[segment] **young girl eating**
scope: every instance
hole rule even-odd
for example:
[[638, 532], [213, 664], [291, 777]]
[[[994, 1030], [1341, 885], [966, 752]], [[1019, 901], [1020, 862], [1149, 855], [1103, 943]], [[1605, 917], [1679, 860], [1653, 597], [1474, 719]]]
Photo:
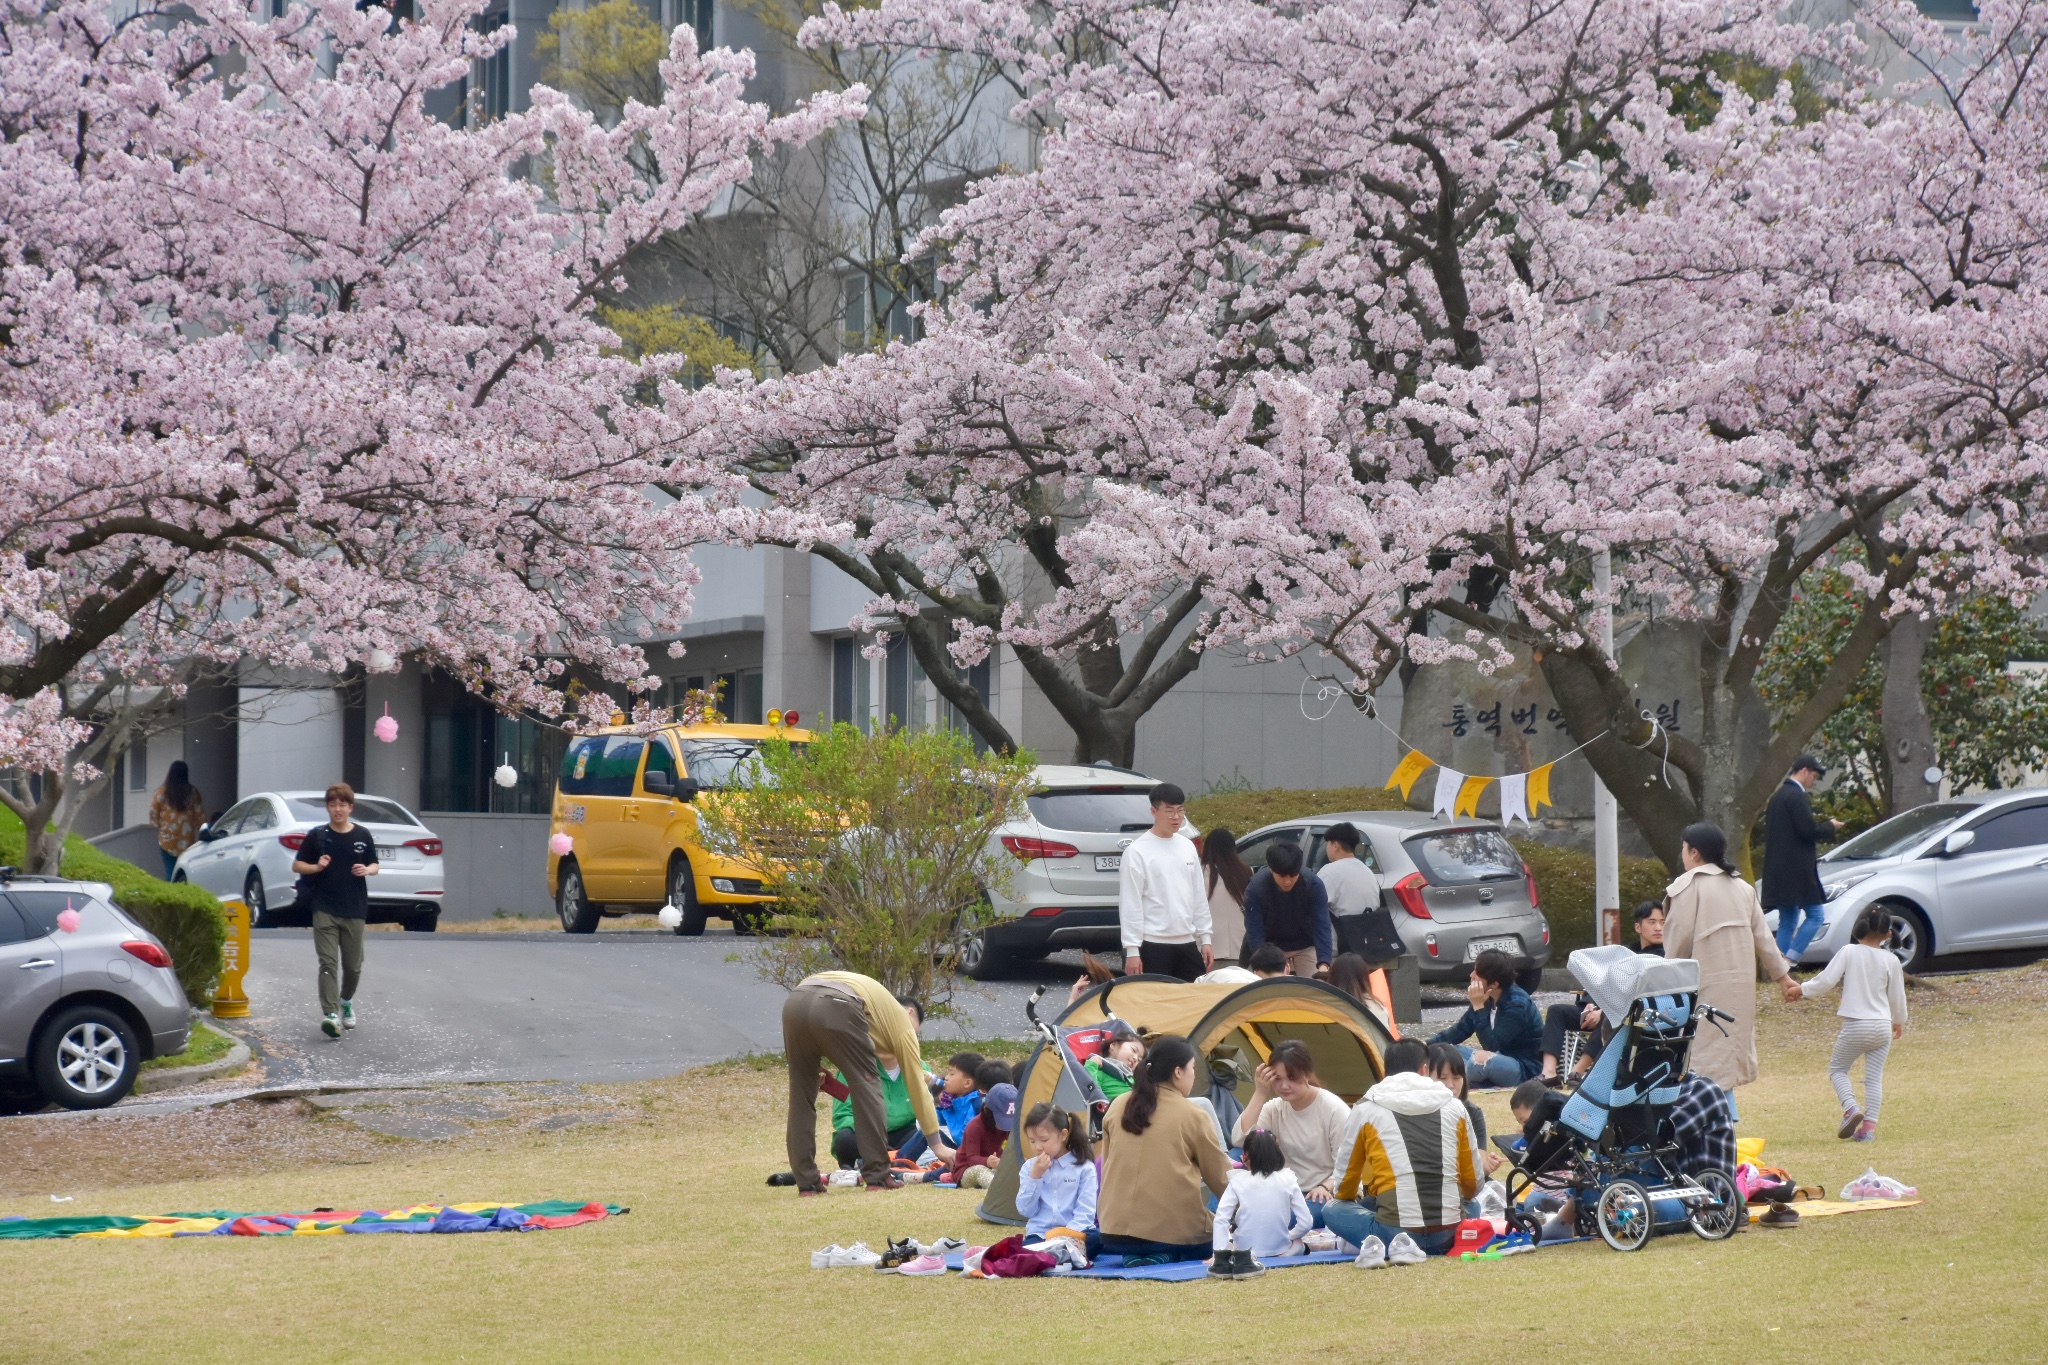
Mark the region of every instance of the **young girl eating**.
[[1266, 1129], [1255, 1129], [1245, 1135], [1242, 1148], [1244, 1167], [1233, 1171], [1214, 1215], [1214, 1246], [1216, 1255], [1211, 1274], [1223, 1278], [1243, 1278], [1263, 1272], [1252, 1257], [1301, 1255], [1302, 1240], [1315, 1224], [1297, 1177], [1288, 1166], [1276, 1136]]
[[[1901, 1037], [1908, 1016], [1902, 966], [1888, 946], [1891, 933], [1891, 911], [1885, 906], [1873, 906], [1862, 913], [1851, 929], [1855, 941], [1838, 951], [1821, 973], [1801, 985], [1788, 983], [1783, 991], [1788, 1002], [1824, 993], [1840, 985], [1842, 994], [1837, 1013], [1843, 1022], [1830, 1062], [1829, 1077], [1843, 1110], [1838, 1137], [1865, 1142], [1874, 1140], [1882, 1097], [1882, 1073], [1891, 1044]], [[1864, 1059], [1865, 1093], [1863, 1106], [1858, 1109], [1848, 1072], [1859, 1055]]]
[[1032, 1155], [1021, 1167], [1015, 1205], [1026, 1218], [1025, 1240], [1036, 1241], [1055, 1228], [1069, 1228], [1083, 1233], [1095, 1226], [1098, 1179], [1084, 1117], [1047, 1103], [1038, 1103], [1026, 1116], [1023, 1133]]

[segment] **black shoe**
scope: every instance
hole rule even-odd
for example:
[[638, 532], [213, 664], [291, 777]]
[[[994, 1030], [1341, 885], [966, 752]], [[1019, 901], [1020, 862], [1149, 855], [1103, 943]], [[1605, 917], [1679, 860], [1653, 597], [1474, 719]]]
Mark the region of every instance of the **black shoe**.
[[1209, 1273], [1211, 1278], [1237, 1279], [1236, 1262], [1238, 1252], [1217, 1249], [1214, 1253]]
[[880, 1271], [891, 1271], [918, 1258], [923, 1254], [914, 1239], [907, 1238], [899, 1241], [890, 1238], [887, 1242], [887, 1247], [877, 1267]]
[[773, 1173], [767, 1177], [767, 1185], [771, 1187], [787, 1187], [796, 1185], [796, 1178], [793, 1172], [784, 1172]]
[[1797, 1227], [1801, 1221], [1799, 1213], [1785, 1203], [1775, 1203], [1757, 1221], [1758, 1226], [1777, 1229]]

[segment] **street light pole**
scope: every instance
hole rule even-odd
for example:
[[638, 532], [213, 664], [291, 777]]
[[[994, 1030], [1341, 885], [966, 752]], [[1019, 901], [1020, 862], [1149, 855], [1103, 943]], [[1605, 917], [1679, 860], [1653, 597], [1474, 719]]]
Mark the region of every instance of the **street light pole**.
[[[1618, 805], [1615, 798], [1595, 772], [1593, 794], [1595, 879], [1595, 942], [1600, 946], [1619, 941]], [[1593, 562], [1594, 588], [1600, 603], [1596, 613], [1600, 642], [1607, 659], [1614, 660], [1615, 651], [1611, 599], [1611, 553], [1605, 548], [1596, 551]]]

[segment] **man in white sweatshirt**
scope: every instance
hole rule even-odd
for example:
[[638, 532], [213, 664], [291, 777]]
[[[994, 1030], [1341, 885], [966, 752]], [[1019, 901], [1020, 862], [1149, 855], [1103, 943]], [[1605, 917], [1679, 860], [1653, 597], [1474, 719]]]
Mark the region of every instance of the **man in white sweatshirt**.
[[1120, 867], [1119, 902], [1120, 929], [1127, 974], [1158, 973], [1192, 981], [1213, 967], [1211, 914], [1195, 842], [1180, 832], [1185, 822], [1185, 793], [1176, 785], [1163, 782], [1149, 794], [1153, 826], [1124, 849]]

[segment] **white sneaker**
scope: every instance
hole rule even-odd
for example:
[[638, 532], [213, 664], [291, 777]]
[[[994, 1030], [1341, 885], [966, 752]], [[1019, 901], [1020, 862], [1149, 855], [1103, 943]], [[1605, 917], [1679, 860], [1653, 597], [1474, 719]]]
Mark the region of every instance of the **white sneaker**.
[[1404, 1231], [1397, 1234], [1387, 1251], [1388, 1264], [1401, 1265], [1424, 1264], [1428, 1258], [1416, 1242]]
[[1379, 1237], [1367, 1237], [1353, 1263], [1358, 1268], [1366, 1269], [1383, 1268], [1387, 1263], [1387, 1248]]
[[879, 1254], [872, 1251], [862, 1242], [857, 1242], [843, 1249], [833, 1263], [835, 1268], [839, 1267], [873, 1269], [879, 1266], [882, 1258]]
[[842, 1170], [834, 1170], [827, 1175], [826, 1180], [828, 1187], [853, 1187], [860, 1183], [860, 1172], [856, 1170]]
[[845, 1254], [845, 1249], [836, 1244], [816, 1250], [811, 1255], [811, 1265], [813, 1269], [832, 1269], [838, 1263], [837, 1259]]
[[966, 1244], [962, 1239], [955, 1237], [942, 1237], [931, 1243], [916, 1242], [921, 1255], [944, 1257], [950, 1253], [964, 1251]]

